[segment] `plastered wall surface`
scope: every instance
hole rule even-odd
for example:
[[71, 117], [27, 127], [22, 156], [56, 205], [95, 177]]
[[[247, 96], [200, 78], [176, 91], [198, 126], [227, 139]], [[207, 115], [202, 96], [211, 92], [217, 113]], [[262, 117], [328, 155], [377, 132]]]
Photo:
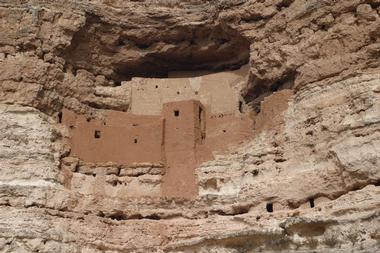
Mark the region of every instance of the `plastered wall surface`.
[[206, 116], [206, 137], [203, 142], [198, 148], [198, 159], [199, 163], [212, 159], [216, 153], [228, 151], [228, 149], [241, 144], [251, 138], [253, 125], [253, 120], [249, 115], [237, 113], [235, 114], [216, 114], [212, 115], [208, 114]]
[[[238, 110], [239, 98], [239, 92], [233, 87], [246, 79], [248, 68], [245, 66], [238, 70], [226, 72], [214, 73], [196, 77], [180, 78], [168, 78], [164, 79], [154, 78], [135, 78], [129, 83], [132, 87], [132, 91], [130, 112], [134, 114], [143, 115], [160, 115], [163, 104], [175, 101], [181, 101], [191, 99], [199, 100], [208, 110], [210, 114], [227, 113], [234, 113]], [[180, 74], [172, 73], [168, 76], [177, 76]]]
[[273, 93], [273, 95], [264, 99], [261, 103], [261, 112], [255, 119], [254, 131], [256, 135], [257, 134], [265, 130], [278, 130], [278, 126], [280, 126], [283, 122], [283, 117], [282, 113], [286, 110], [288, 106], [288, 102], [289, 98], [293, 95], [293, 91], [289, 89], [285, 89], [280, 91]]
[[202, 106], [198, 101], [190, 100], [191, 101], [179, 102], [175, 102], [164, 104], [163, 113], [165, 120], [165, 142], [166, 166], [166, 171], [164, 176], [163, 191], [163, 196], [176, 197], [185, 197], [189, 198], [196, 195], [197, 191], [194, 171], [197, 164], [196, 149], [202, 140], [202, 136], [201, 121], [204, 121], [204, 116]]
[[[89, 121], [82, 116], [77, 116], [67, 111], [63, 112], [63, 123], [68, 124], [71, 132], [71, 155], [76, 156], [87, 162], [105, 162], [110, 161], [121, 164], [128, 164], [146, 162], [159, 163], [163, 161], [162, 153], [163, 137], [163, 122], [160, 116], [136, 116], [125, 113], [110, 112], [104, 120], [93, 119]], [[77, 123], [71, 123], [76, 119]]]

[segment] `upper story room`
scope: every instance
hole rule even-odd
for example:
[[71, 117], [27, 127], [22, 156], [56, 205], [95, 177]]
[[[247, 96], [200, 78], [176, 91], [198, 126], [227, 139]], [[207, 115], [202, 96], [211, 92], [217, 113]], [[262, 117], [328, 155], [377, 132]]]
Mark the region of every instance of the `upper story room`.
[[209, 116], [219, 114], [234, 115], [242, 111], [243, 102], [241, 97], [240, 92], [248, 77], [248, 64], [237, 70], [214, 73], [208, 73], [204, 71], [185, 71], [169, 72], [169, 78], [132, 78], [132, 80], [123, 83], [131, 88], [130, 107], [129, 111], [134, 114], [143, 115], [160, 115], [164, 103], [194, 99], [199, 101], [204, 105]]

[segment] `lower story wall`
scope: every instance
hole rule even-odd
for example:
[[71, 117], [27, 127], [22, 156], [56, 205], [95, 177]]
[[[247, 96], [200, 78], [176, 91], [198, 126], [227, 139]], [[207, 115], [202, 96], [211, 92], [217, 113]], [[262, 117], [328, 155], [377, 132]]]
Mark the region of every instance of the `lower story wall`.
[[[131, 197], [142, 196], [155, 196], [193, 198], [198, 196], [197, 180], [195, 171], [202, 163], [213, 159], [216, 153], [227, 153], [231, 147], [240, 145], [252, 136], [252, 120], [249, 115], [240, 113], [230, 114], [202, 115], [205, 131], [200, 134], [201, 128], [197, 126], [199, 110], [194, 101], [187, 104], [173, 104], [168, 110], [164, 120], [155, 116], [137, 118], [126, 113], [115, 114], [110, 118], [88, 120], [82, 116], [64, 115], [64, 120], [69, 129], [71, 138], [70, 142], [71, 150], [70, 156], [80, 158], [82, 164], [70, 169], [73, 173], [71, 183], [81, 191], [99, 191], [108, 196], [118, 194]], [[138, 176], [124, 174], [126, 168], [147, 162], [161, 166], [160, 173], [153, 174], [146, 172], [135, 172]], [[98, 189], [99, 185], [104, 185], [105, 181], [109, 187]], [[179, 110], [180, 114], [176, 116], [172, 111]], [[193, 115], [194, 117], [183, 117], [186, 115]], [[109, 162], [114, 165], [108, 166]]]
[[122, 166], [108, 163], [102, 164], [87, 163], [73, 157], [67, 157], [63, 159], [62, 167], [65, 177], [63, 180], [67, 188], [71, 189], [83, 194], [98, 194], [102, 196], [109, 197], [127, 198], [136, 197], [161, 197], [162, 188], [162, 176], [164, 172], [163, 164], [142, 163], [131, 166]]

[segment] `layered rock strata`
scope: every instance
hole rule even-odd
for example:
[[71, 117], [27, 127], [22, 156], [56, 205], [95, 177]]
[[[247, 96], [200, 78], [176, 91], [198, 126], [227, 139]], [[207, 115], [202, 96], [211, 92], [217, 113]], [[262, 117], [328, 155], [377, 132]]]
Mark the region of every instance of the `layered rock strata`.
[[[379, 247], [380, 95], [379, 54], [380, 1], [374, 0], [332, 1], [273, 0], [265, 1], [123, 1], [119, 0], [87, 1], [4, 1], [0, 3], [1, 31], [0, 54], [0, 250], [6, 252], [303, 252], [377, 252]], [[244, 99], [242, 110], [254, 120], [251, 138], [226, 152], [216, 154], [195, 169], [198, 194], [195, 199], [161, 198], [155, 194], [164, 174], [161, 164], [142, 164], [131, 166], [121, 166], [110, 163], [87, 163], [69, 156], [69, 130], [57, 122], [58, 113], [65, 108], [90, 118], [102, 117], [106, 110], [127, 111], [131, 109], [131, 83], [151, 77], [168, 78], [172, 73], [229, 71], [240, 67], [249, 62], [248, 79], [234, 87]], [[146, 191], [141, 195], [131, 194], [137, 189]]]

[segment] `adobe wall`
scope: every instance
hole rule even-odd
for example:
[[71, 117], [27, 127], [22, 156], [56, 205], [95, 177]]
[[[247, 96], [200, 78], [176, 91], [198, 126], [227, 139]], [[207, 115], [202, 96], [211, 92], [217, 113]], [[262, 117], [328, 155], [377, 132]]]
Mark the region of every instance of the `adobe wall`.
[[261, 110], [255, 119], [254, 134], [258, 134], [264, 130], [269, 131], [276, 131], [279, 127], [283, 125], [284, 118], [282, 114], [288, 107], [288, 102], [289, 98], [293, 95], [293, 91], [289, 89], [285, 89], [273, 93], [271, 96], [265, 97], [260, 106]]
[[215, 152], [223, 152], [234, 146], [241, 144], [250, 138], [252, 129], [252, 120], [248, 115], [236, 113], [224, 114], [210, 114], [200, 102], [193, 100], [188, 101], [174, 102], [165, 104], [163, 108], [163, 116], [165, 119], [165, 132], [164, 141], [166, 160], [166, 170], [164, 175], [162, 188], [163, 196], [192, 198], [198, 195], [198, 191], [196, 181], [195, 170], [201, 163], [212, 159]]
[[213, 159], [214, 153], [223, 153], [227, 151], [235, 146], [240, 145], [244, 142], [250, 139], [252, 135], [253, 123], [253, 119], [248, 115], [239, 113], [231, 114], [209, 114], [207, 113], [205, 118], [206, 120], [206, 125], [205, 138], [202, 145], [199, 146], [197, 150], [197, 158], [199, 164], [206, 161]]
[[65, 187], [84, 194], [99, 194], [100, 196], [124, 198], [150, 196], [151, 197], [161, 197], [161, 192], [162, 176], [164, 172], [164, 164], [142, 163], [134, 164], [129, 166], [123, 165], [118, 165], [110, 161], [106, 163], [88, 163], [74, 157], [64, 157], [61, 161], [61, 168], [64, 173], [62, 175], [62, 181]]
[[[247, 76], [248, 70], [247, 65], [238, 70], [226, 72], [215, 73], [202, 76], [186, 78], [167, 78], [163, 79], [153, 78], [134, 78], [130, 83], [132, 87], [131, 103], [130, 112], [134, 114], [143, 115], [160, 115], [162, 108], [165, 103], [192, 99], [200, 101], [208, 109], [211, 114], [224, 113], [234, 113], [238, 111], [239, 99], [239, 94], [238, 90], [234, 88], [237, 84], [245, 80]], [[170, 73], [170, 76], [178, 76], [181, 72]], [[191, 75], [187, 72], [186, 76]]]
[[201, 123], [204, 121], [204, 108], [198, 101], [190, 100], [191, 101], [174, 102], [165, 104], [163, 108], [163, 115], [165, 119], [165, 138], [166, 170], [163, 179], [162, 191], [164, 196], [171, 197], [179, 197], [192, 198], [197, 195], [197, 187], [195, 175], [195, 169], [197, 165], [196, 151], [197, 145], [201, 143], [205, 125]]
[[134, 115], [126, 112], [108, 111], [103, 119], [88, 119], [82, 115], [77, 115], [67, 110], [63, 110], [62, 122], [69, 127], [71, 138], [71, 157], [79, 157], [81, 161], [98, 164], [110, 162], [125, 166], [142, 163], [155, 163], [164, 165], [162, 181], [159, 188], [153, 188], [150, 194], [137, 185], [134, 186], [130, 184], [119, 187], [128, 189], [128, 196], [146, 194], [150, 196], [157, 196], [157, 191], [162, 192], [158, 195], [170, 197], [194, 198], [198, 193], [195, 174], [195, 169], [203, 162], [212, 159], [215, 152], [223, 152], [234, 146], [238, 145], [250, 138], [253, 120], [247, 115], [237, 112], [213, 114], [197, 100], [187, 100], [186, 101], [172, 102], [164, 104], [162, 110], [162, 116]]
[[[66, 187], [73, 189], [80, 193], [86, 194], [90, 193], [99, 194], [100, 196], [124, 198], [139, 197], [147, 196], [154, 197], [161, 197], [161, 186], [162, 182], [163, 166], [158, 164], [149, 164], [145, 163], [141, 164], [137, 164], [131, 167], [125, 166], [117, 166], [108, 164], [103, 164], [85, 163], [81, 161], [77, 165], [70, 178]], [[63, 161], [63, 166], [68, 166], [67, 162]]]
[[118, 112], [109, 112], [106, 116], [104, 120], [95, 119], [89, 120], [82, 116], [78, 116], [65, 110], [62, 119], [63, 123], [69, 126], [71, 137], [71, 156], [81, 157], [82, 161], [99, 163], [111, 161], [120, 164], [130, 165], [129, 164], [145, 162], [158, 163], [163, 162], [162, 146], [163, 144], [163, 120], [158, 116], [137, 116], [126, 113]]

